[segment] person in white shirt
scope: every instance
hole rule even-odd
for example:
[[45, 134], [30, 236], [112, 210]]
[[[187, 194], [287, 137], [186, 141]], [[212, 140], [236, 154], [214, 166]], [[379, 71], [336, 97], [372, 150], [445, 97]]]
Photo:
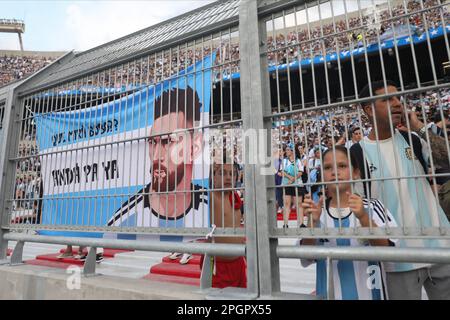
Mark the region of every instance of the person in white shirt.
[[357, 143], [361, 140], [363, 136], [362, 135], [361, 128], [357, 127], [353, 127], [351, 131], [351, 140], [350, 140], [345, 143], [345, 147], [348, 148], [350, 148], [353, 144]]
[[288, 228], [288, 223], [291, 206], [295, 200], [297, 212], [299, 216], [300, 224], [303, 224], [303, 210], [301, 206], [306, 189], [303, 185], [302, 176], [304, 170], [305, 170], [300, 159], [295, 156], [295, 148], [293, 143], [289, 143], [285, 148], [286, 158], [283, 159], [282, 165], [282, 169], [279, 176], [283, 176], [282, 185], [285, 186], [283, 199], [284, 207], [283, 213], [284, 223], [283, 228]]
[[[401, 227], [414, 229], [423, 228], [450, 228], [450, 224], [430, 186], [429, 181], [425, 178], [391, 179], [395, 177], [407, 177], [428, 174], [428, 165], [430, 157], [426, 140], [430, 144], [429, 148], [435, 165], [448, 165], [449, 162], [445, 139], [435, 134], [430, 130], [427, 135], [427, 127], [418, 119], [416, 114], [405, 109], [402, 103], [402, 99], [396, 94], [389, 97], [381, 97], [371, 102], [363, 103], [362, 107], [374, 128], [367, 137], [351, 147], [351, 153], [360, 158], [367, 169], [362, 171], [364, 179], [377, 179], [365, 185], [364, 191], [368, 196], [379, 198], [393, 215]], [[421, 299], [423, 286], [426, 291], [429, 299], [450, 299], [450, 265], [446, 265], [410, 263], [393, 263], [387, 271], [387, 285], [390, 299]], [[444, 248], [448, 249], [450, 245], [449, 239], [436, 238], [418, 239], [402, 238], [397, 245], [401, 247]], [[360, 93], [360, 98], [370, 97], [370, 89], [374, 96], [389, 94], [394, 94], [398, 92], [396, 84], [391, 81], [377, 81], [365, 86]], [[405, 128], [410, 128], [410, 132], [404, 132]], [[400, 132], [399, 127], [404, 128]]]
[[320, 144], [320, 140], [319, 137], [316, 137], [314, 140], [314, 144], [310, 150], [308, 156], [309, 159], [314, 158], [314, 155], [318, 147], [319, 148], [324, 152], [327, 148], [326, 146]]

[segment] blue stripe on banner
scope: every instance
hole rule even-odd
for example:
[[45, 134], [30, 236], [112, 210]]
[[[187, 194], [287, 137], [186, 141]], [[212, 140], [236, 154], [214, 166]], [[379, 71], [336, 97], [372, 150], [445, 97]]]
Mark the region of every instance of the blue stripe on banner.
[[183, 240], [183, 236], [175, 236], [165, 235], [161, 235], [160, 237], [160, 241], [173, 242], [182, 242]]
[[124, 240], [136, 240], [136, 234], [118, 234], [117, 237], [117, 239]]
[[[372, 295], [372, 300], [382, 300], [381, 293], [381, 289], [374, 288], [373, 287], [371, 291]], [[377, 266], [378, 268], [379, 264], [378, 263], [371, 261], [369, 261], [368, 264], [370, 266]], [[378, 280], [380, 284], [382, 284], [382, 280], [380, 279], [376, 279], [377, 282]], [[382, 277], [381, 273], [380, 276], [381, 277]], [[382, 270], [380, 269], [379, 269], [380, 271]]]
[[99, 233], [81, 232], [61, 231], [56, 231], [40, 230], [36, 232], [40, 235], [53, 236], [75, 237], [99, 238], [103, 238], [103, 233]]
[[[344, 300], [358, 300], [358, 293], [356, 283], [353, 261], [345, 260], [339, 260], [337, 264], [338, 273], [340, 281], [341, 286], [342, 298]], [[351, 244], [350, 239], [336, 239], [337, 246], [350, 246]], [[349, 217], [345, 219], [341, 219], [342, 227], [347, 229], [350, 225]], [[334, 224], [335, 228], [339, 228], [339, 221], [336, 219], [334, 219]]]
[[[169, 220], [161, 219], [160, 222], [160, 227], [165, 228], [183, 228], [184, 226], [184, 217], [176, 220]], [[162, 235], [160, 237], [160, 241], [165, 241], [182, 242], [183, 240], [183, 236]]]
[[[105, 226], [116, 210], [120, 208], [123, 203], [130, 198], [127, 196], [118, 196], [125, 194], [131, 194], [131, 196], [140, 190], [145, 186], [130, 186], [130, 187], [96, 190], [55, 195], [48, 195], [44, 196], [43, 205], [42, 224], [51, 225], [77, 225], [100, 226]], [[89, 198], [78, 198], [87, 196]]]

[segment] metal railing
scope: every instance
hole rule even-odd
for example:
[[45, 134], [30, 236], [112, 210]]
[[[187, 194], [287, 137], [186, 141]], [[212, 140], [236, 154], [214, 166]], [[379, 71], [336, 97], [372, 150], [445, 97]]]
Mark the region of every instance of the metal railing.
[[[281, 292], [279, 258], [325, 259], [329, 270], [335, 261], [354, 260], [400, 263], [450, 263], [450, 229], [442, 191], [450, 175], [450, 150], [447, 130], [450, 85], [441, 66], [450, 59], [448, 36], [449, 15], [447, 1], [398, 1], [375, 4], [371, 1], [333, 2], [276, 1], [270, 2], [240, 1], [239, 23], [224, 30], [203, 30], [194, 41], [180, 41], [144, 55], [54, 86], [33, 89], [32, 85], [6, 104], [8, 118], [0, 199], [2, 211], [1, 247], [0, 258], [5, 258], [7, 241], [19, 241], [10, 261], [20, 263], [24, 242], [75, 244], [93, 247], [85, 265], [85, 274], [95, 273], [95, 249], [101, 247], [205, 254], [201, 285], [205, 289], [211, 287], [210, 256], [236, 257], [246, 255], [248, 297], [271, 297]], [[89, 233], [98, 239], [76, 237], [56, 237], [54, 231]], [[335, 298], [333, 275], [328, 270], [326, 298]], [[302, 239], [299, 246], [280, 246], [280, 238]], [[363, 161], [353, 163], [358, 140], [363, 147]], [[381, 86], [360, 95], [364, 85], [382, 81]], [[404, 117], [404, 110], [415, 110], [417, 117]], [[14, 231], [35, 230], [40, 235], [28, 235]], [[379, 141], [395, 140], [391, 147]], [[343, 241], [349, 241], [346, 248], [339, 247]], [[293, 207], [296, 219], [289, 219]], [[158, 241], [170, 237], [176, 242]], [[212, 243], [201, 243], [205, 237]], [[347, 192], [353, 196], [351, 205]], [[377, 247], [394, 244], [392, 248]]]

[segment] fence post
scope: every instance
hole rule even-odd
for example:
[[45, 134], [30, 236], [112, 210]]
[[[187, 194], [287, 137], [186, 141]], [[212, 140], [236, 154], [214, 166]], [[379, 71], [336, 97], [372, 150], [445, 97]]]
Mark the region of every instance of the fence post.
[[200, 282], [200, 286], [201, 290], [206, 290], [211, 288], [212, 284], [212, 273], [211, 268], [212, 270], [211, 259], [211, 255], [205, 253], [201, 272]]
[[96, 256], [97, 248], [95, 247], [91, 247], [86, 258], [84, 266], [83, 271], [84, 276], [89, 277], [89, 276], [93, 276], [95, 275], [96, 265]]
[[17, 106], [17, 100], [14, 102], [14, 88], [9, 91], [7, 95], [2, 126], [3, 134], [3, 140], [0, 146], [0, 220], [0, 261], [7, 259], [7, 253], [8, 241], [4, 240], [3, 236], [8, 232], [7, 226], [9, 222], [12, 203], [8, 203], [8, 197], [12, 195], [14, 190], [16, 169], [15, 162], [9, 160], [13, 154], [17, 152], [18, 142], [19, 125], [14, 125], [14, 120], [18, 120], [20, 116]]
[[[274, 204], [271, 200], [275, 198], [273, 189], [267, 189], [268, 183], [274, 175], [262, 175], [266, 171], [267, 163], [261, 163], [259, 152], [264, 154], [264, 160], [267, 155], [267, 148], [263, 151], [259, 140], [257, 146], [258, 156], [249, 154], [249, 148], [245, 148], [245, 179], [246, 183], [245, 196], [246, 233], [247, 238], [248, 278], [249, 291], [258, 292], [261, 297], [269, 297], [280, 290], [279, 265], [276, 253], [277, 239], [269, 239], [269, 232], [276, 222], [274, 218], [275, 213]], [[264, 121], [264, 115], [270, 114], [270, 89], [267, 68], [267, 62], [266, 57], [260, 55], [260, 50], [264, 50], [265, 34], [265, 26], [263, 22], [259, 22], [258, 15], [258, 2], [253, 0], [244, 0], [240, 2], [239, 13], [239, 18], [241, 93], [241, 108], [244, 130], [253, 129], [259, 133], [269, 129], [269, 134], [257, 139], [264, 139], [263, 143], [270, 148], [270, 131], [271, 127], [270, 120]], [[250, 159], [258, 159], [257, 163], [249, 163]], [[258, 195], [255, 190], [259, 190]]]

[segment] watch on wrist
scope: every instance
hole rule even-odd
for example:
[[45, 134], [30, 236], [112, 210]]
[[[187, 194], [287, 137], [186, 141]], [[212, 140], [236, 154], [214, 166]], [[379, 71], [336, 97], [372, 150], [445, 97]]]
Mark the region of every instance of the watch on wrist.
[[416, 132], [418, 133], [420, 137], [424, 138], [426, 136], [427, 126], [424, 125], [421, 129]]

